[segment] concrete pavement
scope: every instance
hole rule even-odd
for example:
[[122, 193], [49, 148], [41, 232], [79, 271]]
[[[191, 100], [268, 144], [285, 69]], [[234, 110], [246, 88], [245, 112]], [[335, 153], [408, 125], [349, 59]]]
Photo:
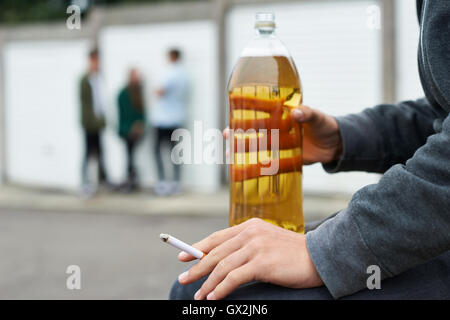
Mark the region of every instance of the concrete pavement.
[[[223, 216], [228, 214], [229, 200], [228, 189], [224, 188], [217, 192], [202, 194], [185, 192], [180, 195], [172, 197], [157, 197], [149, 190], [143, 190], [139, 192], [128, 194], [113, 192], [100, 191], [96, 197], [88, 200], [82, 200], [79, 194], [67, 192], [10, 185], [0, 186], [0, 208], [39, 211], [64, 212], [106, 213], [175, 216]], [[345, 208], [350, 199], [349, 195], [342, 194], [330, 195], [306, 194], [304, 198], [304, 204], [305, 220], [310, 221], [322, 219], [330, 214]]]

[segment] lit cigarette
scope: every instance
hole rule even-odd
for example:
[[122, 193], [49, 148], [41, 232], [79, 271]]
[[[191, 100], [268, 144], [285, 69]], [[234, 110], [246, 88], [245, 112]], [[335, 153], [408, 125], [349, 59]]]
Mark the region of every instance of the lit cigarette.
[[160, 234], [160, 239], [165, 242], [180, 250], [181, 250], [193, 256], [198, 259], [199, 259], [203, 258], [206, 254], [199, 250], [174, 237], [170, 235], [166, 234]]

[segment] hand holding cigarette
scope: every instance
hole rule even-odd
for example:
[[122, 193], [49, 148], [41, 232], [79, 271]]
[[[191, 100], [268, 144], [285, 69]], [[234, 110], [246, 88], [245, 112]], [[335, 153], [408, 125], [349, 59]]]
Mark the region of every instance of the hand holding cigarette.
[[235, 226], [216, 232], [192, 246], [197, 251], [189, 253], [190, 248], [184, 248], [178, 256], [179, 261], [187, 262], [199, 257], [199, 252], [206, 254], [193, 266], [187, 271], [180, 275], [178, 279], [181, 284], [188, 284], [196, 281], [209, 274], [208, 278], [193, 297], [198, 300], [207, 299], [212, 300], [224, 298], [241, 285], [255, 280], [293, 288], [306, 288], [319, 286], [323, 284], [310, 257], [307, 249], [305, 236], [276, 226], [257, 218], [254, 218]]

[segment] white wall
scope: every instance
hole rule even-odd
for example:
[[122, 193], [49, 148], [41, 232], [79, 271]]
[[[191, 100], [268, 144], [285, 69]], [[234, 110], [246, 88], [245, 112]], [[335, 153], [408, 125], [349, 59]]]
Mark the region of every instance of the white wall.
[[[117, 26], [104, 28], [100, 35], [100, 47], [102, 58], [102, 65], [110, 99], [110, 108], [109, 112], [112, 125], [105, 136], [107, 148], [108, 169], [115, 181], [120, 181], [125, 176], [125, 147], [116, 134], [117, 105], [116, 98], [119, 91], [126, 82], [129, 68], [134, 65], [142, 72], [145, 82], [145, 91], [149, 117], [153, 106], [157, 103], [154, 92], [161, 85], [161, 81], [167, 67], [167, 52], [172, 46], [181, 49], [183, 56], [183, 63], [189, 75], [192, 89], [186, 122], [187, 128], [192, 130], [194, 120], [202, 121], [204, 128], [217, 128], [218, 124], [217, 46], [215, 24], [211, 21], [196, 21], [190, 22], [129, 26]], [[200, 191], [212, 191], [220, 187], [220, 168], [216, 165], [183, 165], [182, 178], [185, 185], [192, 189]], [[146, 139], [142, 141], [136, 154], [139, 172], [145, 184], [152, 184], [157, 180], [156, 165], [153, 155], [153, 138], [151, 130]]]
[[424, 96], [423, 90], [420, 81], [418, 70], [417, 53], [419, 38], [419, 25], [417, 17], [415, 1], [407, 0], [395, 0], [396, 5], [397, 21], [396, 20], [397, 36], [397, 97], [398, 101], [415, 99]]
[[78, 85], [82, 72], [85, 68], [85, 60], [88, 50], [88, 45], [86, 41], [78, 40], [74, 41], [44, 41], [12, 42], [7, 44], [4, 50], [5, 82], [5, 97], [7, 149], [6, 148], [7, 170], [6, 174], [9, 180], [17, 183], [67, 189], [77, 188], [80, 183], [80, 166], [82, 143], [79, 125]]
[[[242, 50], [254, 34], [254, 13], [267, 11], [275, 13], [278, 35], [292, 54], [300, 74], [304, 91], [304, 103], [333, 115], [341, 115], [358, 111], [381, 102], [381, 31], [366, 28], [367, 14], [366, 10], [370, 6], [376, 4], [376, 1], [312, 2], [299, 3], [235, 6], [227, 17], [227, 68], [230, 73]], [[377, 181], [378, 175], [363, 173], [342, 173], [331, 175], [325, 173], [319, 165], [304, 167], [304, 191], [353, 192], [363, 186]]]

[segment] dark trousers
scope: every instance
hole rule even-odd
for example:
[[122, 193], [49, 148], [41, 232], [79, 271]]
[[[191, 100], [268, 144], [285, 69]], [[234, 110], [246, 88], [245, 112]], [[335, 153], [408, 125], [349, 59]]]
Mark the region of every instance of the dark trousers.
[[[165, 180], [166, 176], [164, 169], [163, 157], [162, 150], [164, 144], [168, 144], [170, 147], [170, 152], [177, 143], [176, 141], [171, 141], [171, 137], [173, 132], [177, 128], [156, 128], [155, 147], [154, 153], [155, 155], [157, 165], [158, 175], [159, 180], [161, 181]], [[174, 180], [178, 182], [180, 181], [180, 166], [171, 161], [174, 169]]]
[[[434, 299], [450, 299], [450, 251], [424, 264], [415, 267], [403, 273], [392, 278], [386, 279], [381, 282], [381, 289], [364, 289], [352, 295], [341, 298], [343, 300], [411, 300]], [[237, 289], [226, 298], [228, 299], [235, 300], [331, 300], [333, 299], [326, 287], [322, 287], [305, 289], [292, 289], [265, 283], [254, 282], [242, 286]], [[172, 287], [169, 298], [177, 300], [181, 299], [188, 300], [192, 299], [195, 293], [206, 279], [206, 277], [198, 281], [189, 285], [183, 286], [176, 281]]]
[[[414, 267], [407, 271], [392, 278], [385, 279], [381, 283], [381, 289], [364, 289], [351, 295], [341, 298], [343, 300], [364, 300], [387, 299], [396, 300], [419, 299], [450, 299], [450, 251], [443, 254], [424, 264]], [[266, 283], [252, 282], [241, 286], [225, 299], [237, 300], [332, 300], [333, 298], [325, 286], [315, 288], [301, 289], [292, 289]], [[181, 285], [176, 280], [172, 287], [169, 298], [173, 300], [188, 300], [193, 299], [194, 294], [201, 286], [207, 277], [205, 277], [189, 285]], [[314, 229], [324, 221], [307, 224], [305, 228], [306, 231]]]
[[104, 159], [102, 145], [100, 139], [100, 133], [89, 133], [85, 132], [84, 137], [85, 135], [85, 154], [83, 159], [82, 170], [82, 181], [85, 186], [88, 182], [88, 166], [89, 158], [93, 156], [97, 158], [98, 171], [99, 177], [99, 182], [106, 182], [107, 178], [104, 163]]
[[126, 145], [127, 159], [127, 166], [128, 182], [133, 183], [135, 182], [136, 178], [136, 172], [134, 164], [134, 151], [138, 141], [134, 139], [128, 138], [124, 140]]

